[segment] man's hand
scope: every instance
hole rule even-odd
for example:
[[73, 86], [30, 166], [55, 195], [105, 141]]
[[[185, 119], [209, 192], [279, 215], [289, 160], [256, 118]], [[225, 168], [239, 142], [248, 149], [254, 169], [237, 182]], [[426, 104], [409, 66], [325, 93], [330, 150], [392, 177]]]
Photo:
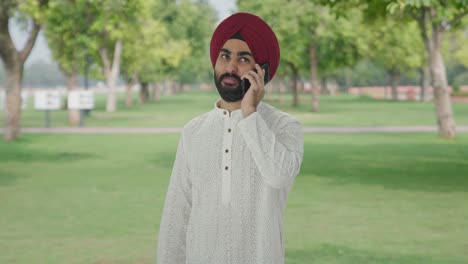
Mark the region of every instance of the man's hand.
[[245, 95], [241, 103], [241, 110], [244, 117], [246, 117], [255, 112], [258, 105], [263, 98], [265, 93], [264, 85], [264, 78], [265, 72], [258, 64], [254, 64], [257, 71], [251, 70], [242, 77], [249, 80], [251, 84], [250, 88]]

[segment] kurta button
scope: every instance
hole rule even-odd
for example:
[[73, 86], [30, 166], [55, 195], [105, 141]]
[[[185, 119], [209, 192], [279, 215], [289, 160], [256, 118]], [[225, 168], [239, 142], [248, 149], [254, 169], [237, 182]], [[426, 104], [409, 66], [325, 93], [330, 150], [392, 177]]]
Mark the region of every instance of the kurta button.
[[226, 165], [225, 170], [228, 170], [229, 167], [227, 166]]
[[231, 131], [231, 129], [228, 129], [229, 134]]
[[227, 149], [226, 148], [225, 153], [228, 153], [230, 151]]
[[225, 111], [222, 113], [225, 115], [228, 113]]

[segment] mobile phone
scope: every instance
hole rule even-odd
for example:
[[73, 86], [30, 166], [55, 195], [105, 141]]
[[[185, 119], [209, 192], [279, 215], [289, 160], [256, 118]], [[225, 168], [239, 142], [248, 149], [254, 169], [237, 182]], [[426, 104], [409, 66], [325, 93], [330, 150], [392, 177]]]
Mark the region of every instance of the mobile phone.
[[[241, 82], [242, 93], [244, 96], [246, 92], [247, 92], [251, 85], [250, 81], [248, 79], [244, 78]], [[267, 63], [265, 63], [260, 66], [260, 67], [265, 70], [264, 80], [264, 84], [265, 84], [270, 80], [269, 73], [269, 64]], [[253, 71], [257, 72], [256, 70]]]

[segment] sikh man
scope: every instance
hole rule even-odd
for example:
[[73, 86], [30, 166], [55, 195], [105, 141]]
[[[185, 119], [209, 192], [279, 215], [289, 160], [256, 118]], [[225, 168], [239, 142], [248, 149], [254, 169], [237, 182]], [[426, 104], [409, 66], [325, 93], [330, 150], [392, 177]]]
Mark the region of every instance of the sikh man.
[[[214, 71], [214, 80], [220, 97], [211, 111], [192, 120], [183, 128], [169, 185], [160, 226], [157, 256], [158, 264], [210, 264], [249, 264], [284, 263], [284, 215], [288, 194], [295, 178], [299, 172], [303, 156], [303, 134], [301, 125], [295, 118], [261, 101], [264, 95], [264, 75], [274, 76], [279, 63], [280, 51], [276, 36], [268, 24], [259, 17], [248, 13], [237, 13], [223, 20], [213, 33], [210, 45], [210, 56]], [[267, 72], [259, 66], [268, 64]], [[251, 88], [242, 84], [248, 80]]]

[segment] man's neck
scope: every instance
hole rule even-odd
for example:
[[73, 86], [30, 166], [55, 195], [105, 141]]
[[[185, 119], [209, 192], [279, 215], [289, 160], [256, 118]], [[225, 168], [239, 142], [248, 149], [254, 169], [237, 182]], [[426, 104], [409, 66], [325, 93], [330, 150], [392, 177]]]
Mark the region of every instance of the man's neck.
[[218, 105], [219, 108], [227, 110], [230, 112], [237, 110], [241, 108], [241, 104], [242, 100], [235, 102], [227, 102], [222, 99], [220, 99]]

